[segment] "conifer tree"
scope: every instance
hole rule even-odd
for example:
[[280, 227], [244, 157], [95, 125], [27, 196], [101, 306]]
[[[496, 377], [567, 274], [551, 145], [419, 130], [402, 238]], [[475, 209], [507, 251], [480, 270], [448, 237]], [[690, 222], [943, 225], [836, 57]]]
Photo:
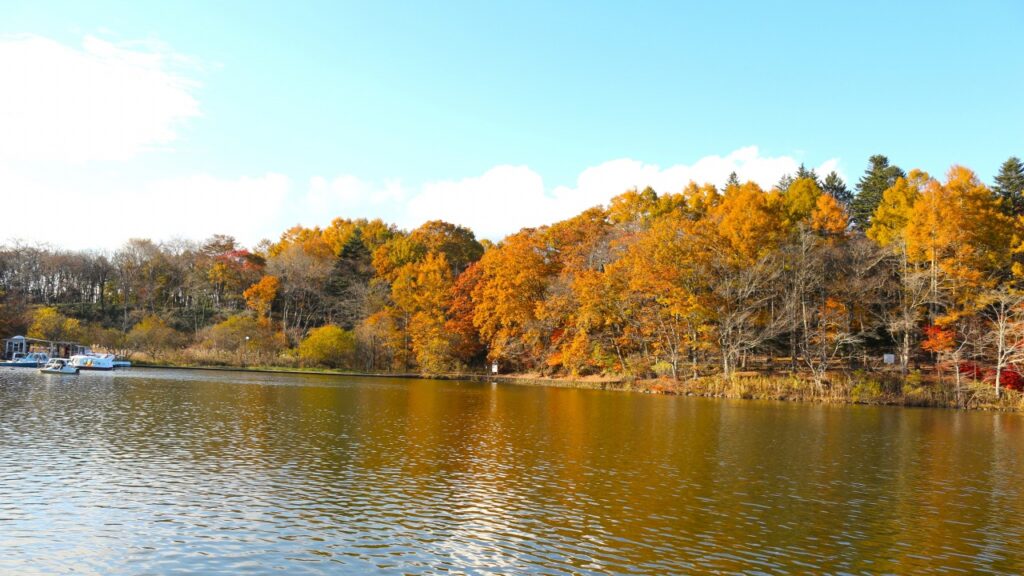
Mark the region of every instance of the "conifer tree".
[[830, 195], [842, 204], [845, 208], [849, 208], [854, 195], [850, 192], [842, 178], [840, 178], [836, 172], [832, 171], [827, 175], [823, 185], [821, 186], [824, 192]]
[[805, 179], [809, 179], [813, 181], [817, 187], [821, 188], [821, 183], [814, 169], [807, 170], [802, 162], [795, 175], [794, 180]]
[[735, 171], [731, 172], [725, 185], [723, 189], [727, 189], [733, 187], [739, 187], [741, 184]]
[[352, 329], [361, 317], [363, 300], [366, 288], [374, 274], [370, 253], [363, 241], [360, 229], [356, 229], [348, 239], [334, 265], [326, 284], [326, 293], [330, 300], [338, 323], [343, 329]]
[[789, 188], [795, 180], [793, 176], [787, 173], [782, 176], [777, 184], [775, 185], [775, 189], [781, 192], [785, 193]]
[[851, 217], [856, 226], [862, 230], [866, 230], [869, 226], [872, 217], [882, 199], [885, 190], [892, 186], [898, 178], [906, 176], [898, 166], [890, 165], [887, 157], [883, 155], [874, 155], [869, 158], [869, 166], [857, 184], [858, 193], [851, 203]]
[[1011, 157], [1002, 164], [999, 172], [994, 179], [993, 191], [1002, 201], [1001, 208], [1004, 213], [1011, 216], [1016, 216], [1024, 214], [1024, 165], [1018, 157]]

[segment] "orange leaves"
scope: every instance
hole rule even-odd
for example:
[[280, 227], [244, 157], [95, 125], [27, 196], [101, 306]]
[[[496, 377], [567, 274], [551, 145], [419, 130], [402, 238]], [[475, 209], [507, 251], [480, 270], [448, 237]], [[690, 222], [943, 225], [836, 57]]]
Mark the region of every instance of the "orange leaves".
[[924, 327], [925, 335], [925, 339], [921, 345], [924, 350], [935, 353], [939, 353], [951, 351], [956, 346], [955, 337], [955, 331], [951, 329], [946, 329], [936, 325]]
[[498, 246], [486, 252], [479, 262], [482, 277], [471, 293], [475, 307], [473, 321], [489, 350], [489, 358], [525, 358], [535, 354], [539, 339], [536, 329], [537, 318], [535, 312], [543, 297], [549, 278], [557, 269], [541, 233], [532, 229], [525, 230], [508, 237]]
[[272, 275], [266, 275], [243, 292], [243, 296], [248, 307], [256, 312], [262, 320], [268, 317], [271, 309], [271, 305], [277, 295], [280, 283], [277, 277]]
[[1014, 229], [1014, 222], [1000, 212], [998, 200], [976, 177], [969, 169], [954, 165], [947, 175], [947, 182], [942, 184], [930, 179], [913, 205], [905, 229], [905, 236], [909, 261], [925, 264], [934, 278], [944, 277], [955, 309], [965, 310], [973, 307], [979, 289], [991, 284], [997, 275], [1004, 273], [1010, 268], [1010, 250]]
[[406, 264], [397, 271], [392, 286], [392, 298], [397, 306], [408, 314], [426, 311], [440, 316], [447, 307], [452, 281], [451, 270], [446, 256], [442, 253], [429, 253], [422, 261]]
[[480, 263], [474, 263], [461, 274], [456, 279], [452, 286], [448, 305], [447, 318], [445, 329], [454, 336], [452, 353], [461, 361], [467, 363], [481, 351], [481, 346], [476, 328], [473, 324], [474, 304], [472, 300], [472, 293], [482, 277]]
[[720, 236], [732, 250], [737, 263], [749, 263], [755, 261], [762, 255], [775, 248], [787, 233], [786, 212], [781, 196], [776, 193], [766, 193], [755, 183], [749, 182], [737, 187], [729, 187], [720, 204], [709, 212], [711, 222]]
[[845, 233], [848, 225], [848, 217], [846, 211], [838, 201], [830, 195], [826, 194], [820, 194], [817, 199], [815, 204], [815, 208], [811, 216], [811, 225], [812, 229], [821, 234], [830, 235], [840, 235]]
[[384, 224], [380, 219], [371, 220], [335, 218], [328, 227], [323, 229], [319, 227], [307, 228], [300, 226], [295, 226], [283, 233], [278, 242], [270, 246], [268, 251], [270, 256], [276, 256], [291, 246], [298, 245], [307, 253], [313, 256], [324, 258], [339, 255], [345, 244], [358, 231], [371, 252], [397, 234], [394, 226]]
[[427, 222], [407, 235], [396, 235], [373, 251], [373, 265], [378, 275], [389, 281], [394, 281], [397, 271], [406, 264], [420, 261], [429, 253], [444, 254], [454, 274], [458, 274], [483, 254], [483, 248], [469, 229], [438, 220]]

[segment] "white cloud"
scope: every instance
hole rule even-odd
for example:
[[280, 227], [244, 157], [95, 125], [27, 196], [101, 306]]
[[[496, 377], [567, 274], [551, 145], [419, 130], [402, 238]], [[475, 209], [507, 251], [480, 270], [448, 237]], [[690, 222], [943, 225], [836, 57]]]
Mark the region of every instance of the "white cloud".
[[312, 216], [319, 221], [327, 217], [327, 221], [342, 213], [349, 218], [374, 218], [384, 216], [379, 212], [384, 207], [399, 205], [405, 200], [405, 192], [399, 180], [386, 180], [379, 186], [350, 175], [338, 176], [330, 181], [323, 177], [317, 176], [310, 179], [309, 190], [305, 200], [307, 209], [312, 211]]
[[222, 179], [203, 174], [148, 183], [141, 192], [125, 192], [111, 209], [111, 216], [125, 223], [125, 228], [132, 231], [131, 237], [149, 237], [159, 239], [178, 237], [201, 239], [216, 233], [232, 234], [244, 243], [251, 245], [263, 238], [276, 239], [288, 225], [281, 219], [289, 213], [290, 180], [287, 176], [276, 173], [268, 173], [262, 176]]
[[138, 188], [104, 189], [91, 185], [91, 193], [83, 194], [78, 185], [52, 185], [22, 177], [0, 167], [0, 189], [19, 189], [22, 200], [13, 197], [8, 204], [12, 213], [22, 213], [24, 217], [7, 219], [4, 223], [0, 243], [15, 239], [45, 242], [57, 247], [75, 249], [115, 249], [130, 238], [139, 237], [159, 241], [181, 238], [200, 240], [216, 233], [232, 234], [249, 246], [264, 238], [276, 239], [289, 225], [291, 181], [284, 175], [269, 172], [263, 176], [223, 179], [204, 174], [151, 181]]
[[[783, 174], [795, 172], [801, 162], [789, 156], [763, 157], [756, 146], [739, 149], [725, 156], [706, 156], [689, 165], [678, 164], [664, 168], [630, 159], [616, 159], [582, 170], [573, 186], [546, 188], [542, 176], [527, 166], [499, 165], [476, 177], [426, 183], [415, 189], [404, 188], [398, 181], [387, 181], [380, 185], [347, 174], [329, 181], [323, 177], [312, 177], [304, 203], [309, 211], [303, 221], [308, 225], [324, 225], [334, 217], [380, 217], [410, 230], [429, 220], [440, 219], [472, 228], [479, 237], [496, 240], [523, 227], [540, 226], [570, 217], [590, 207], [607, 203], [615, 196], [629, 189], [650, 186], [660, 193], [679, 192], [690, 182], [724, 184], [731, 172], [736, 172], [741, 181], [752, 180], [767, 189], [774, 185]], [[820, 176], [838, 168], [838, 160], [830, 159], [816, 168]]]
[[[294, 186], [290, 178], [277, 172], [255, 177], [221, 178], [203, 174], [157, 179], [135, 185], [124, 183], [109, 185], [103, 175], [91, 174], [86, 180], [73, 177], [56, 182], [30, 178], [0, 165], [0, 190], [18, 190], [20, 199], [45, 198], [38, 207], [59, 206], [57, 211], [6, 221], [0, 242], [10, 238], [38, 240], [69, 248], [116, 248], [132, 237], [145, 237], [160, 241], [174, 238], [203, 239], [215, 233], [231, 234], [250, 247], [263, 238], [275, 239], [292, 225], [325, 226], [334, 218], [380, 218], [410, 230], [429, 220], [440, 219], [472, 228], [478, 237], [497, 240], [524, 227], [540, 226], [568, 218], [592, 206], [604, 204], [627, 189], [651, 186], [660, 193], [681, 191], [690, 180], [721, 185], [734, 170], [742, 180], [752, 179], [768, 189], [784, 174], [795, 171], [800, 162], [789, 156], [767, 157], [751, 146], [724, 156], [708, 156], [688, 165], [659, 166], [629, 159], [612, 160], [583, 170], [571, 186], [546, 187], [542, 176], [527, 166], [499, 165], [476, 177], [430, 182], [411, 188], [394, 179], [375, 183], [349, 174], [329, 179], [319, 176], [309, 179], [306, 187]], [[820, 175], [836, 168], [839, 163], [834, 158], [816, 167]], [[19, 200], [2, 198], [7, 205], [17, 205]]]
[[545, 193], [542, 177], [528, 167], [503, 165], [492, 168], [479, 177], [429, 183], [408, 200], [399, 222], [403, 227], [414, 228], [426, 221], [440, 219], [472, 228], [479, 238], [497, 238], [525, 226], [535, 226], [556, 221], [570, 215], [566, 213], [568, 203]]
[[199, 115], [199, 106], [192, 93], [198, 84], [172, 70], [184, 59], [153, 43], [127, 45], [111, 43], [91, 36], [84, 39], [81, 48], [72, 48], [46, 38], [29, 34], [0, 38], [0, 132], [0, 159], [19, 162], [78, 163], [99, 160], [126, 160], [146, 150], [166, 145], [176, 138], [176, 129], [182, 121]]

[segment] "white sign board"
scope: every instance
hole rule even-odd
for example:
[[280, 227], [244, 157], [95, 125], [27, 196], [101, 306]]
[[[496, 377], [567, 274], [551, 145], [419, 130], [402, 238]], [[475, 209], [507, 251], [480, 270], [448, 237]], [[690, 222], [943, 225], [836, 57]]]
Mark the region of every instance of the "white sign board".
[[498, 363], [497, 362], [493, 362], [492, 365], [491, 369], [493, 374], [497, 374], [499, 369], [498, 367]]
[[893, 354], [884, 354], [883, 356], [883, 360], [884, 364], [894, 364], [895, 362], [895, 355]]

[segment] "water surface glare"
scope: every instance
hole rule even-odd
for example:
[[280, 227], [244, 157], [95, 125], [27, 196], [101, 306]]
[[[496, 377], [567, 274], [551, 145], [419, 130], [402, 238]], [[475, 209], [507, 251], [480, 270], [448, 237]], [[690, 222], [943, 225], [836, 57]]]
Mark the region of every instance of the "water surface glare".
[[460, 382], [140, 369], [66, 377], [5, 368], [0, 371], [0, 573], [165, 574], [309, 573], [654, 574], [705, 572], [1024, 573], [1024, 416], [932, 410], [709, 400], [583, 390], [522, 387]]

